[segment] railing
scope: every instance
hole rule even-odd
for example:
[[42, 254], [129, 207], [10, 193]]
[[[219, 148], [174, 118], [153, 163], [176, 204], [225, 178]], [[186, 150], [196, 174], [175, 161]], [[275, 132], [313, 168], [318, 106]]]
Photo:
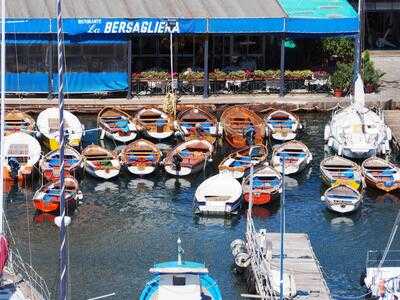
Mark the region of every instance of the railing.
[[33, 268], [33, 267], [25, 263], [24, 262], [18, 251], [14, 251], [10, 250], [9, 258], [9, 262], [6, 269], [9, 273], [16, 276], [21, 276], [26, 284], [28, 285], [28, 289], [30, 289], [30, 298], [36, 300], [48, 300], [51, 298], [51, 294], [45, 281]]
[[[384, 254], [384, 250], [372, 250], [367, 253], [367, 257], [366, 266], [368, 268], [377, 268]], [[389, 251], [387, 256], [382, 266], [383, 267], [399, 267], [400, 269], [400, 250], [391, 250], [393, 251]]]
[[[245, 79], [243, 80], [210, 80], [209, 82], [208, 91], [210, 95], [239, 94], [275, 94], [279, 93], [280, 87], [280, 81], [276, 79], [267, 80], [257, 79]], [[170, 84], [170, 80], [146, 80], [136, 79], [132, 81], [132, 93], [134, 96], [163, 95], [168, 91]], [[285, 80], [285, 91], [290, 92], [296, 90], [304, 90], [309, 93], [322, 93], [329, 92], [329, 89], [328, 85], [319, 81], [305, 80], [295, 80]], [[202, 95], [204, 92], [204, 80], [188, 81], [178, 80], [176, 93], [183, 95]]]

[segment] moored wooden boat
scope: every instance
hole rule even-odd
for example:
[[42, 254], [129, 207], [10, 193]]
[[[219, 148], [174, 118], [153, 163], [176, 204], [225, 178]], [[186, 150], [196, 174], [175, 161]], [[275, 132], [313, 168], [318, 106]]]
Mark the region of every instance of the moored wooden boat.
[[127, 143], [133, 141], [137, 136], [137, 130], [134, 119], [130, 115], [123, 111], [119, 109], [112, 107], [104, 107], [99, 113], [97, 119], [97, 125], [102, 131], [101, 136], [103, 137], [104, 135], [109, 138], [118, 142]]
[[171, 137], [174, 133], [174, 124], [172, 119], [169, 115], [162, 111], [158, 109], [154, 108], [145, 108], [136, 113], [136, 118], [141, 128], [147, 136], [158, 140], [165, 139]]
[[4, 141], [4, 148], [5, 160], [3, 163], [5, 173], [4, 174], [4, 178], [7, 180], [12, 180], [17, 178], [20, 180], [22, 180], [27, 176], [31, 175], [34, 167], [39, 160], [41, 155], [41, 147], [39, 142], [35, 138], [28, 134], [23, 132], [16, 132], [5, 136]]
[[265, 119], [265, 122], [268, 129], [268, 132], [273, 139], [280, 141], [286, 141], [291, 140], [296, 138], [297, 132], [301, 127], [301, 125], [298, 117], [293, 114], [288, 112], [284, 110], [275, 110], [268, 114]]
[[294, 141], [289, 141], [275, 147], [274, 147], [272, 155], [271, 164], [278, 172], [282, 172], [282, 162], [283, 156], [285, 159], [285, 175], [294, 174], [300, 172], [307, 167], [312, 160], [312, 155], [307, 146], [300, 141], [292, 140]]
[[331, 186], [336, 183], [344, 183], [357, 190], [361, 188], [363, 184], [363, 178], [361, 172], [361, 167], [354, 162], [345, 158], [336, 155], [328, 157], [321, 161], [320, 166], [321, 176], [324, 182], [329, 186]]
[[[60, 201], [60, 180], [51, 182], [43, 186], [34, 194], [33, 198], [33, 202], [34, 206], [38, 211], [46, 213], [57, 212], [59, 211]], [[83, 198], [82, 192], [79, 190], [79, 186], [78, 181], [74, 178], [69, 176], [65, 178], [65, 199], [67, 207], [72, 208], [76, 206], [77, 202]]]
[[146, 175], [150, 174], [155, 171], [160, 162], [162, 156], [161, 152], [155, 144], [149, 141], [142, 139], [140, 139], [129, 144], [124, 147], [121, 153], [121, 161], [123, 165], [127, 168], [130, 173], [137, 175]]
[[358, 209], [361, 205], [362, 201], [361, 195], [359, 191], [345, 184], [339, 184], [331, 187], [325, 191], [324, 196], [321, 197], [321, 201], [324, 202], [328, 209], [338, 213], [344, 214], [353, 212]]
[[[48, 181], [54, 181], [59, 179], [60, 173], [60, 154], [59, 150], [55, 150], [48, 153], [40, 160], [39, 165], [41, 171], [44, 177]], [[82, 162], [82, 157], [78, 151], [71, 147], [67, 146], [65, 148], [64, 162], [65, 160], [65, 172], [66, 176], [74, 176], [81, 166]]]
[[260, 164], [266, 160], [268, 155], [268, 150], [266, 146], [262, 145], [256, 145], [254, 146], [246, 147], [235, 152], [229, 155], [223, 159], [218, 168], [220, 173], [229, 173], [233, 177], [237, 179], [242, 178], [252, 165], [256, 166], [256, 165]]
[[192, 107], [181, 112], [178, 116], [177, 124], [178, 130], [182, 132], [185, 140], [198, 139], [204, 139], [208, 141], [213, 144], [218, 136], [218, 121], [216, 116], [207, 111], [197, 107]]
[[86, 147], [82, 152], [83, 162], [83, 166], [86, 172], [91, 175], [98, 178], [105, 179], [110, 179], [119, 175], [121, 166], [118, 156], [113, 152], [97, 145], [92, 144]]
[[226, 109], [221, 116], [221, 122], [223, 126], [224, 134], [225, 138], [230, 145], [235, 148], [241, 148], [247, 146], [258, 144], [263, 144], [265, 136], [265, 125], [263, 120], [254, 112], [244, 107], [238, 106], [234, 106]]
[[184, 176], [196, 173], [202, 170], [210, 157], [211, 157], [213, 150], [213, 145], [205, 140], [190, 140], [179, 145], [174, 148], [168, 153], [166, 157], [163, 161], [164, 167], [167, 173], [178, 176]]
[[8, 112], [7, 112], [5, 116], [5, 135], [6, 135], [17, 132], [25, 132], [31, 135], [35, 128], [35, 121], [31, 116], [24, 112], [17, 110], [13, 110]]
[[[58, 108], [53, 107], [47, 109], [43, 111], [38, 115], [36, 124], [39, 131], [41, 135], [43, 142], [51, 151], [59, 149], [59, 112]], [[69, 146], [73, 147], [77, 147], [79, 146], [84, 132], [84, 128], [78, 118], [70, 112], [64, 109], [64, 120], [65, 136]]]
[[363, 162], [361, 167], [366, 183], [369, 187], [387, 192], [392, 192], [400, 190], [400, 169], [392, 163], [380, 158], [376, 157], [371, 157]]
[[269, 166], [265, 166], [255, 171], [253, 177], [253, 188], [251, 189], [250, 178], [251, 174], [245, 178], [242, 183], [243, 194], [245, 202], [249, 202], [250, 196], [252, 190], [253, 205], [262, 205], [267, 204], [271, 202], [281, 193], [282, 189], [282, 175], [273, 168]]
[[225, 173], [220, 173], [209, 178], [202, 182], [196, 190], [195, 195], [195, 212], [199, 214], [231, 214], [236, 212], [241, 205], [242, 188], [240, 183], [230, 175]]

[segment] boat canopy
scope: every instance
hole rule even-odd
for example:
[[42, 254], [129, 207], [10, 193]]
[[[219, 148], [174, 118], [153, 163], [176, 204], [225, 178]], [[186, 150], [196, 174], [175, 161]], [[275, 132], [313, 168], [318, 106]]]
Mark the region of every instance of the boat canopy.
[[151, 273], [156, 274], [208, 274], [209, 272], [207, 268], [193, 268], [181, 267], [183, 268], [175, 267], [176, 268], [170, 267], [172, 268], [152, 268], [148, 271]]

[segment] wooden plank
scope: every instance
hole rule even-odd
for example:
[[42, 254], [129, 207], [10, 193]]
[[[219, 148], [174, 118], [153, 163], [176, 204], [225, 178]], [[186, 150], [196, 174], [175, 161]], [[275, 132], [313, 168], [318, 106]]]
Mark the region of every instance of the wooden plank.
[[[323, 276], [320, 265], [316, 257], [307, 234], [296, 234], [288, 233], [285, 234], [284, 249], [286, 257], [284, 263], [284, 267], [285, 271], [293, 273], [295, 276], [295, 280], [298, 291], [301, 291], [309, 293], [308, 299], [330, 300], [331, 298], [330, 292]], [[280, 233], [271, 233], [267, 236], [272, 242], [273, 252], [272, 265], [279, 268], [280, 262], [279, 254], [280, 252]]]

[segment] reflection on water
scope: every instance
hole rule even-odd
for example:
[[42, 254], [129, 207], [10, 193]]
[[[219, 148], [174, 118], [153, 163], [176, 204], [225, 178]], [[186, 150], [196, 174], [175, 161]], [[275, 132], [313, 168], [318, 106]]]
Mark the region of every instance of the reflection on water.
[[[239, 215], [228, 218], [214, 218], [194, 216], [192, 211], [195, 188], [206, 178], [216, 173], [219, 162], [231, 150], [224, 145], [219, 145], [217, 153], [204, 172], [185, 178], [168, 177], [161, 169], [144, 178], [134, 176], [123, 169], [119, 178], [106, 182], [87, 175], [82, 175], [81, 188], [84, 195], [83, 203], [75, 211], [72, 224], [69, 226], [71, 299], [85, 299], [116, 292], [114, 299], [135, 299], [150, 276], [147, 271], [155, 262], [176, 259], [176, 240], [179, 235], [182, 239], [186, 259], [205, 262], [220, 286], [225, 299], [240, 299], [240, 293], [246, 292], [244, 287], [230, 271], [232, 262], [229, 246], [233, 239], [243, 238], [246, 216], [246, 204]], [[327, 211], [320, 199], [323, 189], [319, 175], [319, 165], [324, 155], [323, 129], [328, 115], [310, 114], [302, 116], [307, 125], [302, 141], [312, 150], [314, 159], [310, 167], [298, 175], [286, 178], [286, 222], [287, 232], [305, 232], [309, 234], [312, 245], [326, 275], [327, 282], [333, 294], [356, 297], [365, 291], [359, 286], [359, 277], [365, 265], [367, 249], [383, 249], [400, 206], [398, 196], [383, 194], [369, 190], [363, 195], [364, 203], [359, 212], [349, 216], [342, 217]], [[57, 286], [58, 270], [58, 229], [53, 223], [51, 215], [35, 215], [31, 203], [32, 195], [42, 182], [37, 175], [28, 186], [13, 185], [7, 189], [7, 217], [22, 254], [29, 260], [29, 241], [31, 241], [32, 263], [55, 292]], [[270, 205], [253, 208], [255, 226], [278, 232], [280, 223], [280, 208], [278, 200]], [[89, 132], [84, 138], [86, 144], [97, 143], [99, 132]], [[86, 129], [96, 127], [96, 117], [84, 117]], [[112, 150], [117, 145], [106, 139], [105, 146]], [[396, 239], [392, 247], [400, 250], [400, 240]]]

